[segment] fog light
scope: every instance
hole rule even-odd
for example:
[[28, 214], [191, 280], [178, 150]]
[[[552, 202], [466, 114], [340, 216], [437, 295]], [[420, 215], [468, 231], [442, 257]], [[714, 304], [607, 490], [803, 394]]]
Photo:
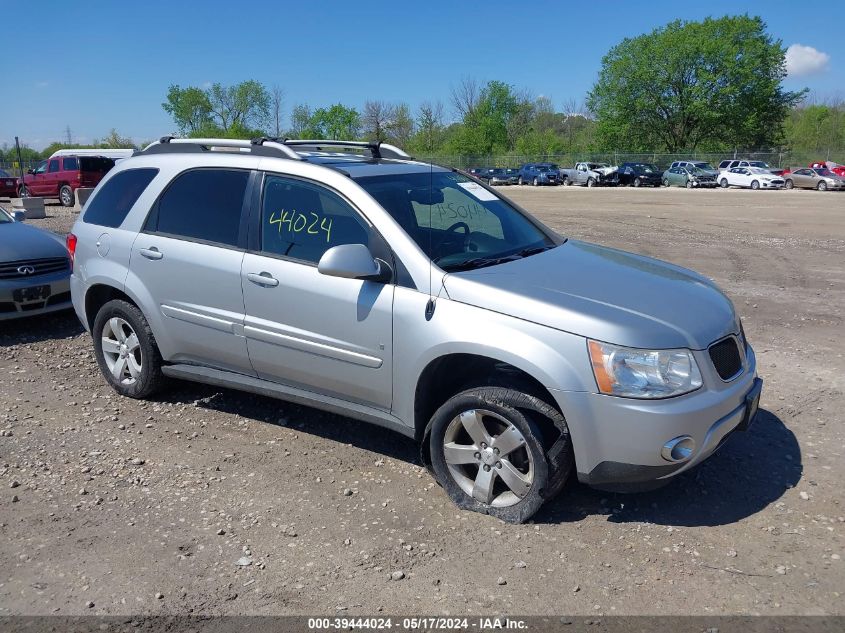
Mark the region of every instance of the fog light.
[[691, 457], [695, 449], [695, 440], [691, 437], [686, 435], [677, 437], [667, 442], [661, 449], [661, 455], [665, 460], [676, 463], [686, 461]]

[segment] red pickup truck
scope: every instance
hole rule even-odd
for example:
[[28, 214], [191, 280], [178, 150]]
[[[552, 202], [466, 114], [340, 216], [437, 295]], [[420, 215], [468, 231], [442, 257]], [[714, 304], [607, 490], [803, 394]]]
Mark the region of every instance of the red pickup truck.
[[74, 202], [74, 191], [81, 187], [95, 187], [105, 175], [115, 164], [112, 159], [100, 156], [59, 156], [42, 161], [36, 168], [29, 171], [20, 187], [19, 197], [58, 197], [63, 206], [72, 206]]

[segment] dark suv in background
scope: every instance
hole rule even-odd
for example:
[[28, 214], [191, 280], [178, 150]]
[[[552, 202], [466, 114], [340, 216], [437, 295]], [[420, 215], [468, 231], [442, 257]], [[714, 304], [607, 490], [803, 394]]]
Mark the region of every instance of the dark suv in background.
[[35, 169], [29, 171], [21, 185], [18, 193], [20, 197], [39, 197], [58, 198], [63, 206], [72, 206], [74, 202], [74, 193], [77, 188], [84, 187], [95, 187], [105, 175], [115, 164], [112, 159], [100, 156], [59, 156], [42, 161]]
[[662, 183], [662, 174], [655, 165], [646, 163], [640, 163], [628, 162], [620, 165], [618, 169], [618, 179], [620, 185], [632, 185], [636, 187], [645, 185], [659, 187]]
[[521, 166], [517, 175], [519, 185], [530, 183], [535, 186], [544, 185], [556, 185], [560, 184], [560, 173], [557, 165], [550, 163], [526, 163]]

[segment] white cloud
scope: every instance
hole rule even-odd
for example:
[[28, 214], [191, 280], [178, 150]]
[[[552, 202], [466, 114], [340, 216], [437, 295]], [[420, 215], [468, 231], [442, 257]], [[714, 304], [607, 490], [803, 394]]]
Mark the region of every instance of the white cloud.
[[812, 47], [796, 43], [788, 47], [785, 58], [787, 74], [793, 77], [803, 76], [818, 73], [826, 69], [831, 56]]

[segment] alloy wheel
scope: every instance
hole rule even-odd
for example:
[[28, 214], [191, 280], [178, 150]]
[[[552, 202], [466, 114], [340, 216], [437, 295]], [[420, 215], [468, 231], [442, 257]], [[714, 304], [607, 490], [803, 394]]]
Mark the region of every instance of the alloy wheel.
[[125, 320], [119, 317], [112, 317], [105, 324], [102, 334], [102, 348], [104, 360], [114, 380], [125, 385], [132, 385], [141, 375], [143, 359], [139, 340], [131, 325]]
[[516, 504], [528, 494], [534, 480], [534, 466], [531, 454], [527, 447], [525, 438], [518, 428], [501, 415], [485, 409], [473, 409], [462, 412], [451, 420], [444, 435], [443, 444], [445, 462], [453, 479], [466, 494], [483, 503], [496, 507], [508, 507]]

